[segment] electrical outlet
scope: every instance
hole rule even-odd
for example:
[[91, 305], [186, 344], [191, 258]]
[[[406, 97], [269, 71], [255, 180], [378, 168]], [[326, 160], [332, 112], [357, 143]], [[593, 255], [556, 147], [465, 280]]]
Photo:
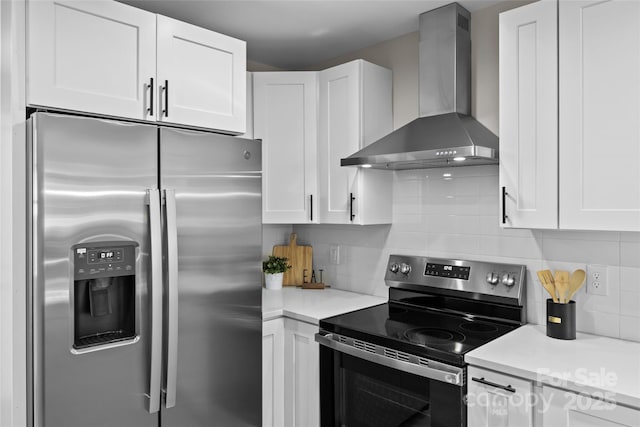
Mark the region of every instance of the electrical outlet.
[[586, 285], [587, 285], [586, 292], [595, 295], [602, 295], [606, 296], [608, 294], [607, 281], [607, 266], [603, 265], [587, 265], [587, 272]]
[[335, 245], [331, 245], [329, 251], [329, 258], [330, 264], [339, 265], [340, 263], [340, 246]]

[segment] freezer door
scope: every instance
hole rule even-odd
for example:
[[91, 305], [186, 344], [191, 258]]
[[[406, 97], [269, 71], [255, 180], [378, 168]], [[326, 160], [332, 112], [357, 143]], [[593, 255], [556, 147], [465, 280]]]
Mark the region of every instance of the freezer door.
[[[167, 345], [165, 386], [167, 402], [162, 410], [161, 423], [162, 427], [203, 426], [260, 426], [261, 422], [261, 149], [259, 142], [213, 134], [169, 129], [160, 129], [161, 186], [166, 197], [168, 257], [172, 256], [171, 236], [177, 236], [177, 275], [169, 270], [166, 275], [165, 304], [168, 309]], [[175, 334], [171, 333], [172, 315], [176, 323]], [[176, 263], [169, 258], [166, 263], [169, 269]], [[170, 224], [175, 209], [175, 228]], [[177, 295], [177, 302], [171, 300], [171, 294]]]
[[[149, 349], [150, 314], [147, 305], [150, 287], [148, 272], [150, 256], [148, 190], [157, 191], [157, 128], [150, 126], [52, 114], [38, 113], [32, 116], [30, 129], [32, 222], [30, 229], [32, 274], [30, 278], [30, 344], [32, 363], [30, 391], [34, 425], [51, 427], [92, 426], [158, 426], [158, 416], [147, 411], [150, 378]], [[93, 253], [108, 258], [132, 251], [131, 263], [135, 264], [135, 277], [110, 281], [76, 278], [76, 286], [85, 286], [83, 297], [74, 286], [74, 257], [88, 254], [80, 252], [100, 241], [114, 242], [116, 250], [95, 248]], [[117, 310], [132, 310], [134, 335], [123, 341], [85, 347], [74, 344], [74, 306], [76, 302], [92, 308], [84, 317], [92, 322], [91, 327], [103, 327]], [[93, 300], [79, 300], [90, 297], [90, 291], [96, 291]], [[82, 274], [92, 275], [88, 267]], [[95, 266], [97, 259], [86, 261]], [[127, 320], [125, 311], [118, 315]], [[110, 269], [110, 261], [102, 266]], [[113, 297], [118, 292], [122, 300]]]

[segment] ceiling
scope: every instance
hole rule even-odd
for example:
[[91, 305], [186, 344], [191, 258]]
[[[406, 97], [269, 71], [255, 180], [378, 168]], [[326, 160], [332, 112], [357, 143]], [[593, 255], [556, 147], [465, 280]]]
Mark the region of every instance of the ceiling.
[[[418, 17], [420, 13], [448, 4], [451, 0], [287, 0], [280, 1], [263, 0], [119, 0], [124, 3], [190, 23], [247, 41], [247, 56], [249, 60], [287, 70], [305, 69], [333, 58], [418, 30]], [[496, 4], [500, 0], [458, 0], [460, 4], [471, 12]]]

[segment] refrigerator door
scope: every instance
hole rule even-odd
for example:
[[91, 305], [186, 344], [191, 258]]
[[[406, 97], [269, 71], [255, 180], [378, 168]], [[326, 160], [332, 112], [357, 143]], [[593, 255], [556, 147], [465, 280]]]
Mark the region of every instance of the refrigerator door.
[[[161, 426], [168, 427], [209, 425], [232, 426], [260, 426], [261, 422], [261, 149], [260, 142], [206, 133], [161, 128], [160, 142], [161, 186], [166, 197], [167, 253], [177, 252], [177, 272], [167, 271], [165, 293], [167, 345], [165, 386], [167, 407], [161, 410]], [[172, 236], [177, 236], [177, 248], [172, 249]], [[170, 271], [175, 260], [168, 259], [166, 265]], [[175, 229], [170, 225], [175, 211]], [[177, 302], [170, 299], [177, 294]]]
[[[158, 426], [158, 415], [149, 414], [150, 355], [149, 269], [150, 246], [148, 193], [157, 191], [157, 127], [44, 113], [37, 113], [32, 116], [30, 128], [32, 217], [30, 255], [33, 272], [30, 282], [32, 386], [33, 425], [50, 427], [61, 426]], [[113, 258], [114, 268], [124, 274], [116, 259], [122, 252], [130, 251], [129, 279], [78, 279], [77, 265], [90, 247], [99, 258]], [[131, 322], [133, 335], [124, 340], [106, 343], [103, 339], [109, 335], [91, 333], [102, 343], [79, 346], [77, 342], [77, 303], [88, 309], [83, 315], [92, 328], [106, 327], [106, 320]], [[86, 264], [100, 267], [83, 270], [82, 274], [104, 273], [113, 267], [110, 261], [92, 259], [87, 255]]]

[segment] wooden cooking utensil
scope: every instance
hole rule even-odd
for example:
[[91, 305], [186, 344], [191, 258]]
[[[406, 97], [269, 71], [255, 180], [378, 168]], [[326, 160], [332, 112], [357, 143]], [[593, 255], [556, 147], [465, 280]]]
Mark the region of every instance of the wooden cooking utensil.
[[553, 295], [555, 295], [555, 301], [558, 302], [558, 292], [556, 287], [555, 284], [553, 273], [549, 270], [548, 269], [543, 271], [547, 281], [550, 285], [550, 286], [553, 290]]
[[566, 296], [567, 298], [567, 293], [569, 289], [569, 272], [562, 270], [557, 270], [554, 275], [554, 279], [555, 285], [558, 295], [558, 299], [560, 303], [566, 303], [567, 301]]
[[586, 276], [586, 272], [582, 269], [578, 269], [573, 272], [570, 277], [569, 282], [569, 294], [567, 298], [567, 302], [571, 301], [572, 298], [580, 288], [581, 288], [585, 281]]
[[[557, 303], [558, 301], [556, 294], [555, 286], [553, 282], [553, 277], [551, 274], [550, 270], [542, 270], [537, 272], [538, 277], [541, 283], [553, 299], [553, 302]], [[548, 279], [551, 278], [551, 280]]]

